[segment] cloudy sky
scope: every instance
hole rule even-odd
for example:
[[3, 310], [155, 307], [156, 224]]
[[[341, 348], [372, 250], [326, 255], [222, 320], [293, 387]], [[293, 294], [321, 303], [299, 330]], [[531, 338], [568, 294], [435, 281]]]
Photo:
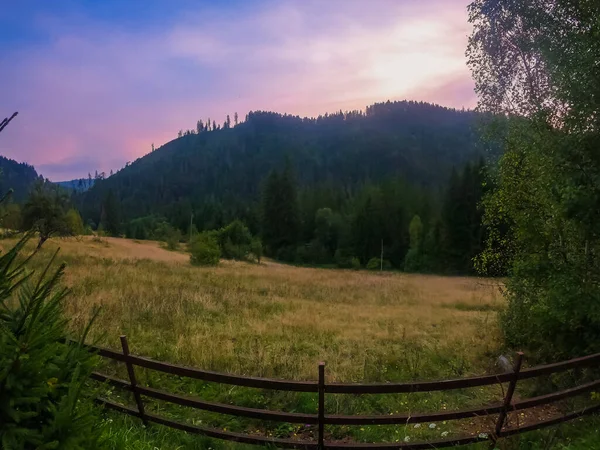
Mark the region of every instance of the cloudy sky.
[[212, 118], [222, 123], [227, 114], [244, 116], [250, 110], [270, 110], [310, 116], [338, 110], [361, 109], [376, 101], [408, 99], [428, 101], [451, 107], [473, 107], [476, 101], [464, 54], [470, 28], [467, 22], [466, 0], [220, 0], [204, 1], [113, 0], [93, 1], [59, 0], [18, 0], [0, 7], [0, 118], [19, 110], [19, 116], [0, 134], [0, 154], [32, 164], [45, 176], [55, 181], [84, 176], [89, 172], [114, 170], [148, 152], [153, 142], [157, 147], [175, 137], [179, 129], [193, 128], [198, 119]]

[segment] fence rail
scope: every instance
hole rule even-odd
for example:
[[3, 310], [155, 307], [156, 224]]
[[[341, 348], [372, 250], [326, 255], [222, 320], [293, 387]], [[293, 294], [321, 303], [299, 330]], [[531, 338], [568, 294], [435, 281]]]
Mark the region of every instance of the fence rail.
[[[550, 426], [600, 411], [600, 404], [589, 407], [560, 416], [519, 427], [506, 427], [506, 420], [510, 412], [523, 410], [549, 404], [586, 393], [600, 387], [599, 380], [549, 394], [513, 402], [513, 395], [519, 381], [577, 368], [594, 366], [600, 364], [600, 354], [565, 361], [521, 370], [522, 354], [518, 353], [513, 370], [500, 374], [449, 380], [405, 383], [374, 383], [366, 384], [326, 383], [324, 362], [319, 364], [319, 381], [292, 381], [230, 375], [161, 362], [130, 354], [126, 336], [121, 336], [122, 352], [88, 345], [88, 350], [109, 359], [126, 364], [129, 381], [97, 372], [92, 373], [92, 379], [129, 391], [134, 395], [136, 409], [101, 398], [96, 401], [108, 408], [139, 418], [145, 423], [152, 422], [191, 433], [203, 435], [214, 438], [256, 445], [267, 445], [282, 448], [309, 449], [343, 449], [354, 450], [423, 449], [440, 448], [463, 445], [488, 440], [493, 444], [501, 438]], [[426, 392], [470, 388], [503, 383], [509, 383], [503, 401], [497, 403], [476, 408], [438, 412], [384, 415], [330, 415], [325, 412], [325, 394], [374, 394]], [[230, 385], [293, 392], [309, 392], [318, 394], [318, 407], [315, 414], [307, 414], [251, 408], [206, 401], [196, 397], [178, 395], [138, 384], [135, 373], [135, 366], [179, 376]], [[452, 420], [498, 415], [494, 428], [485, 434], [411, 443], [353, 443], [325, 441], [325, 425], [384, 425], [407, 424]], [[231, 432], [174, 421], [145, 411], [143, 396], [183, 406], [221, 414], [271, 421], [317, 425], [318, 432], [316, 441], [274, 438]]]

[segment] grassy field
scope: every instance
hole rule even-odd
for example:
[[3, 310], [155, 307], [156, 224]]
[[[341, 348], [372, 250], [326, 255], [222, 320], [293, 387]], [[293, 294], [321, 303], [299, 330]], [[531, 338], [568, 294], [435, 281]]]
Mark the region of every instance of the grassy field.
[[[225, 261], [217, 268], [192, 268], [185, 253], [166, 251], [158, 243], [106, 238], [100, 239], [87, 238], [49, 240], [31, 266], [40, 269], [58, 247], [62, 247], [57, 262], [67, 262], [65, 282], [72, 290], [66, 310], [75, 334], [84, 327], [96, 305], [102, 309], [90, 335], [98, 344], [119, 349], [119, 335], [127, 334], [132, 352], [165, 361], [236, 374], [300, 380], [316, 380], [318, 361], [326, 361], [327, 381], [401, 381], [465, 376], [493, 372], [495, 360], [502, 350], [495, 315], [504, 306], [496, 280], [291, 267], [268, 261], [260, 265]], [[335, 414], [384, 413], [453, 409], [498, 399], [502, 394], [501, 388], [480, 389], [424, 394], [373, 396], [344, 396], [328, 399], [327, 410]], [[177, 379], [139, 371], [140, 378], [149, 385], [237, 405], [315, 413], [315, 395], [274, 393]], [[144, 429], [136, 422], [109, 414], [108, 419], [114, 448], [239, 448], [243, 447], [191, 437], [156, 426]], [[491, 423], [468, 421], [419, 427], [329, 427], [330, 439], [405, 441], [489, 430]], [[281, 437], [307, 436], [314, 432], [310, 427], [261, 423], [152, 403], [148, 408], [178, 419], [228, 429]], [[108, 364], [102, 369], [125, 376], [124, 369]], [[104, 394], [127, 402], [131, 400], [112, 392]], [[5, 249], [11, 241], [0, 242]]]

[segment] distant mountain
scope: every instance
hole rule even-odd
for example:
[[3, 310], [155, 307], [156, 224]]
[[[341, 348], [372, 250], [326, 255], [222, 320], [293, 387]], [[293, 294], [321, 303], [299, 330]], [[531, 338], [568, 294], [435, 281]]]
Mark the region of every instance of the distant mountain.
[[0, 156], [0, 196], [4, 195], [9, 189], [13, 189], [12, 199], [18, 203], [24, 201], [36, 180], [40, 177], [33, 166]]
[[91, 188], [94, 184], [95, 180], [91, 178], [81, 178], [77, 179], [57, 182], [54, 183], [70, 191], [74, 191], [79, 193], [84, 192]]
[[246, 217], [251, 209], [255, 215], [262, 183], [268, 174], [283, 167], [286, 159], [290, 161], [301, 190], [327, 185], [349, 196], [364, 184], [393, 178], [433, 190], [441, 188], [448, 180], [451, 170], [479, 157], [482, 153], [475, 127], [478, 116], [476, 112], [451, 109], [426, 103], [402, 101], [381, 103], [367, 107], [365, 112], [358, 111], [307, 118], [262, 111], [248, 113], [244, 122], [232, 127], [227, 123], [221, 126], [199, 124], [198, 131], [188, 132], [134, 162], [107, 179], [97, 181], [93, 187], [79, 196], [79, 206], [85, 219], [99, 223], [103, 202], [111, 190], [118, 201], [123, 222], [146, 215], [163, 215], [181, 229], [186, 229], [192, 210], [199, 228], [219, 225], [234, 217]]

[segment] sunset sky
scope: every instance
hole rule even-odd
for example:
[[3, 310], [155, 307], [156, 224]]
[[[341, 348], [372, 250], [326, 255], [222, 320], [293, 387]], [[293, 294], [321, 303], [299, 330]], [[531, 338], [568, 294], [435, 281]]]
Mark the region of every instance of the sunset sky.
[[338, 110], [361, 109], [374, 102], [405, 99], [427, 101], [453, 107], [473, 107], [476, 101], [464, 54], [470, 28], [467, 22], [466, 0], [330, 0], [132, 1], [21, 1], [8, 2], [0, 8], [0, 119], [19, 110], [19, 116], [0, 134], [0, 155], [33, 164], [41, 174], [55, 181], [87, 176], [87, 172], [115, 170], [148, 152], [153, 142], [157, 147], [176, 137], [178, 129], [194, 128], [197, 120], [210, 118], [222, 123], [226, 114], [244, 116], [250, 110], [269, 110], [311, 116]]

